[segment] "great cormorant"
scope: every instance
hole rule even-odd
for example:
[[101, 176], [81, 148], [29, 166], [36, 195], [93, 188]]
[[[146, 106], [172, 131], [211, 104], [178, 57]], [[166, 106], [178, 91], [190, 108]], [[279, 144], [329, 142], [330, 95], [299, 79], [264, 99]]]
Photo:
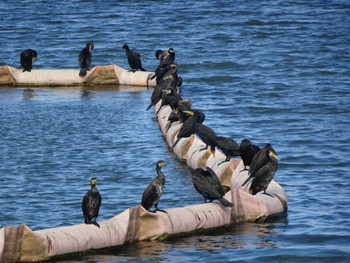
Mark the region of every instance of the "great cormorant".
[[151, 98], [150, 104], [148, 106], [146, 110], [148, 110], [159, 102], [161, 98], [163, 93], [162, 90], [173, 88], [176, 84], [175, 76], [171, 75], [163, 79], [163, 81], [157, 84], [152, 93]]
[[253, 158], [260, 150], [260, 147], [254, 144], [248, 139], [243, 139], [240, 144], [239, 150], [240, 154], [242, 160], [244, 165], [244, 169], [241, 171], [248, 170], [246, 166], [250, 166]]
[[269, 176], [268, 174], [272, 174], [272, 177], [275, 172], [276, 172], [278, 160], [279, 160], [275, 151], [270, 144], [266, 144], [254, 157], [251, 162], [251, 163], [248, 174], [249, 176], [246, 180], [242, 185], [243, 186], [248, 183], [252, 178], [253, 180], [257, 176], [259, 177], [258, 181], [264, 181], [260, 178], [262, 177]]
[[182, 112], [189, 115], [189, 116], [183, 123], [177, 135], [177, 139], [176, 140], [172, 146], [173, 149], [181, 139], [190, 137], [191, 135], [195, 133], [195, 125], [197, 122], [202, 123], [205, 119], [205, 114], [198, 110], [193, 109], [191, 110], [186, 110]]
[[215, 147], [217, 146], [216, 139], [217, 137], [215, 132], [209, 127], [201, 123], [197, 122], [195, 124], [195, 134], [204, 142], [206, 146], [202, 149], [199, 151], [206, 150], [210, 147], [210, 151], [215, 157]]
[[22, 51], [20, 55], [20, 58], [21, 66], [24, 68], [22, 72], [29, 71], [27, 72], [31, 72], [32, 68], [32, 64], [37, 58], [37, 53], [35, 50], [31, 49], [27, 49], [23, 51]]
[[174, 89], [170, 88], [162, 90], [161, 103], [160, 107], [159, 108], [156, 113], [157, 114], [158, 114], [162, 107], [168, 105], [170, 106], [173, 111], [177, 109], [178, 103], [182, 98], [181, 97]]
[[[161, 170], [161, 168], [164, 166], [165, 162], [161, 160], [157, 162], [156, 169], [157, 175], [147, 187], [144, 191], [142, 196], [142, 200], [141, 204], [144, 208], [150, 212], [154, 212], [159, 211], [166, 212], [166, 211], [158, 209], [158, 204], [163, 192], [164, 187], [165, 183], [165, 177]], [[155, 211], [150, 211], [150, 210], [153, 206], [155, 207]]]
[[[183, 123], [187, 118], [188, 120], [189, 116], [183, 112], [191, 109], [191, 101], [188, 99], [183, 99], [178, 102], [177, 110], [176, 111], [172, 111], [169, 115], [168, 120], [171, 124], [177, 121], [178, 121], [181, 123]], [[169, 128], [171, 127], [170, 125]]]
[[218, 148], [225, 154], [226, 158], [224, 161], [218, 164], [219, 165], [225, 162], [230, 161], [230, 157], [240, 156], [239, 147], [239, 146], [233, 139], [221, 136], [217, 136], [216, 139], [216, 143]]
[[82, 209], [85, 221], [85, 224], [93, 224], [99, 227], [100, 227], [96, 220], [99, 214], [99, 211], [102, 199], [100, 194], [96, 187], [96, 178], [94, 177], [90, 179], [91, 188], [85, 195], [82, 201]]
[[223, 197], [225, 193], [221, 184], [217, 176], [211, 168], [207, 167], [205, 171], [203, 168], [198, 168], [193, 171], [192, 177], [192, 181], [195, 188], [204, 198], [204, 204], [208, 199], [211, 203], [214, 200], [218, 200], [223, 206], [227, 207], [231, 207], [234, 205]]
[[92, 51], [94, 47], [94, 43], [92, 41], [88, 41], [90, 42], [87, 42], [86, 47], [82, 49], [79, 55], [78, 62], [79, 60], [80, 69], [79, 76], [83, 77], [87, 75], [87, 71], [88, 71], [91, 65], [92, 61]]
[[155, 55], [156, 59], [160, 61], [164, 60], [169, 54], [169, 52], [165, 50], [156, 50]]
[[129, 48], [127, 44], [124, 44], [123, 46], [123, 50], [125, 51], [128, 61], [130, 67], [132, 72], [134, 72], [138, 70], [145, 71], [147, 71], [142, 67], [142, 63], [140, 58], [141, 56], [140, 54]]

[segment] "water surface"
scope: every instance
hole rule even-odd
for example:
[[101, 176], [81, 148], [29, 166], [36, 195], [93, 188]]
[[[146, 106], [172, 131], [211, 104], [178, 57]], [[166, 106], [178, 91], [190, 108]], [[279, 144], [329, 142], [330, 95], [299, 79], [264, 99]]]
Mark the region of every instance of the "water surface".
[[[281, 160], [275, 180], [283, 186], [289, 198], [288, 217], [266, 223], [240, 224], [227, 229], [166, 241], [143, 242], [104, 253], [71, 259], [75, 261], [107, 262], [130, 261], [189, 262], [195, 260], [222, 262], [346, 262], [350, 260], [349, 181], [350, 137], [349, 133], [350, 65], [350, 4], [346, 1], [299, 1], [193, 1], [186, 3], [179, 1], [120, 1], [112, 3], [107, 1], [30, 1], [22, 2], [4, 1], [0, 2], [0, 64], [19, 67], [19, 52], [26, 48], [36, 49], [39, 57], [33, 69], [77, 68], [77, 55], [88, 40], [94, 40], [93, 65], [115, 64], [128, 68], [122, 45], [126, 43], [141, 53], [144, 67], [153, 71], [157, 64], [154, 55], [155, 50], [173, 47], [176, 52], [176, 62], [184, 82], [182, 96], [193, 100], [193, 106], [203, 110], [207, 117], [205, 123], [219, 134], [238, 140], [249, 138], [261, 146], [270, 142], [276, 150]], [[100, 220], [108, 219], [130, 207], [138, 205], [144, 188], [155, 174], [155, 162], [161, 158], [168, 164], [163, 168], [167, 178], [166, 189], [160, 208], [177, 207], [199, 203], [203, 200], [193, 188], [187, 167], [176, 159], [163, 140], [153, 110], [146, 111], [152, 91], [125, 87], [55, 88], [5, 88], [0, 88], [0, 173], [2, 178], [0, 226], [10, 226], [24, 223], [34, 230], [82, 223], [80, 206], [81, 198], [89, 186], [90, 177], [97, 176], [99, 189], [103, 197]]]

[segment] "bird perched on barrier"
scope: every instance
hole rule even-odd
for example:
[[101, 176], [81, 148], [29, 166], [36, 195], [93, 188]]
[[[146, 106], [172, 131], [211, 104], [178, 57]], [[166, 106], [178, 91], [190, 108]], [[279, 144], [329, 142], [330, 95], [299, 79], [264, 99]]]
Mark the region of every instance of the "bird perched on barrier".
[[200, 151], [207, 150], [209, 146], [210, 147], [210, 151], [215, 157], [215, 148], [217, 145], [216, 141], [217, 139], [216, 133], [209, 127], [201, 123], [197, 122], [195, 124], [195, 134], [199, 136], [200, 139], [204, 142], [206, 146], [203, 148], [198, 151]]
[[174, 76], [173, 75], [169, 75], [160, 82], [158, 83], [157, 84], [153, 91], [151, 96], [151, 100], [149, 106], [145, 109], [148, 110], [155, 105], [160, 101], [163, 93], [162, 91], [166, 89], [175, 89], [172, 87], [176, 86], [176, 80]]
[[94, 47], [94, 43], [92, 41], [88, 41], [90, 42], [87, 42], [86, 47], [82, 49], [79, 55], [79, 58], [78, 58], [80, 69], [79, 76], [83, 77], [87, 75], [87, 71], [91, 69], [88, 68], [90, 68], [92, 61], [92, 51]]
[[260, 147], [254, 144], [248, 139], [243, 139], [240, 144], [239, 149], [240, 155], [244, 165], [244, 169], [241, 171], [248, 170], [246, 166], [250, 166], [253, 158], [260, 150]]
[[[189, 116], [183, 112], [185, 111], [189, 111], [191, 108], [191, 101], [188, 99], [183, 99], [178, 102], [177, 110], [170, 113], [168, 117], [168, 120], [170, 123], [171, 124], [177, 121], [178, 121], [181, 123], [183, 123], [187, 118], [188, 120]], [[170, 125], [169, 128], [171, 127]]]
[[272, 180], [277, 170], [278, 166], [279, 159], [275, 151], [268, 143], [262, 150], [261, 150], [261, 154], [259, 151], [259, 156], [253, 158], [251, 166], [252, 170], [251, 173], [254, 174], [250, 188], [250, 192], [254, 195], [261, 191], [265, 194], [274, 197], [265, 191]]
[[166, 89], [162, 90], [161, 103], [160, 107], [159, 108], [156, 113], [157, 114], [158, 114], [162, 107], [168, 105], [170, 106], [173, 111], [177, 109], [178, 103], [182, 99], [180, 95], [174, 90], [171, 88]]
[[[142, 197], [141, 205], [147, 210], [151, 212], [161, 211], [166, 213], [166, 211], [158, 209], [158, 205], [159, 201], [163, 193], [165, 182], [165, 177], [161, 170], [161, 168], [165, 165], [164, 161], [161, 160], [157, 162], [156, 169], [157, 175], [147, 187], [144, 191]], [[153, 206], [155, 207], [155, 211], [150, 211], [150, 210]]]
[[[156, 56], [158, 60], [160, 60], [159, 66], [163, 65], [164, 64], [170, 64], [174, 63], [175, 59], [175, 52], [173, 48], [169, 48], [167, 52], [166, 51], [162, 51], [160, 54], [158, 50], [158, 58], [157, 55], [157, 50], [156, 52]], [[165, 56], [163, 55], [168, 54]]]
[[155, 55], [156, 59], [160, 61], [164, 60], [169, 54], [169, 52], [165, 50], [156, 50]]
[[275, 151], [270, 144], [266, 144], [254, 157], [251, 164], [249, 171], [249, 176], [246, 180], [242, 185], [243, 186], [251, 180], [252, 180], [252, 185], [251, 183], [250, 190], [253, 195], [263, 190], [266, 195], [266, 190], [274, 175], [277, 170], [278, 164], [279, 159]]
[[146, 71], [142, 66], [141, 58], [140, 60], [141, 55], [135, 51], [129, 48], [130, 47], [126, 44], [123, 45], [123, 50], [125, 51], [127, 58], [128, 62], [132, 72], [136, 72], [137, 70]]
[[21, 66], [24, 68], [22, 72], [29, 71], [27, 72], [31, 72], [32, 68], [32, 64], [37, 58], [37, 53], [35, 50], [31, 49], [26, 49], [20, 53], [20, 58]]
[[198, 110], [193, 109], [191, 110], [186, 110], [182, 112], [189, 115], [189, 116], [183, 123], [177, 135], [177, 139], [176, 140], [172, 146], [173, 149], [182, 138], [187, 138], [189, 137], [196, 132], [196, 131], [195, 127], [196, 123], [203, 123], [205, 119], [205, 114]]
[[204, 204], [208, 199], [211, 203], [213, 200], [217, 200], [225, 207], [231, 207], [234, 205], [223, 197], [225, 193], [221, 184], [217, 176], [211, 168], [207, 167], [205, 171], [203, 168], [198, 168], [192, 171], [192, 180], [194, 187], [197, 191], [199, 193], [204, 197]]
[[102, 199], [100, 194], [96, 187], [97, 179], [94, 177], [90, 179], [91, 189], [87, 192], [83, 198], [82, 203], [82, 209], [85, 221], [85, 224], [93, 224], [97, 226], [98, 227], [100, 227], [96, 220], [99, 214], [99, 211]]
[[218, 164], [219, 165], [225, 162], [226, 162], [230, 161], [230, 157], [240, 156], [239, 146], [233, 139], [221, 136], [217, 136], [216, 139], [216, 143], [218, 148], [225, 154], [226, 158], [225, 160]]

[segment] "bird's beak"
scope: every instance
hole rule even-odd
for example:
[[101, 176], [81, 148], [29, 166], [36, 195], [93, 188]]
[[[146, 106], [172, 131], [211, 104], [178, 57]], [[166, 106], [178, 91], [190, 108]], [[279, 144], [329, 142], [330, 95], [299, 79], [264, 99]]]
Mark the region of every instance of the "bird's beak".
[[36, 57], [34, 57], [33, 56], [32, 61], [34, 61], [38, 58]]
[[278, 162], [280, 160], [278, 156], [273, 152], [270, 152], [269, 156], [270, 154], [270, 158], [271, 157], [277, 160]]
[[192, 117], [194, 115], [193, 111], [182, 111], [185, 113], [191, 116]]

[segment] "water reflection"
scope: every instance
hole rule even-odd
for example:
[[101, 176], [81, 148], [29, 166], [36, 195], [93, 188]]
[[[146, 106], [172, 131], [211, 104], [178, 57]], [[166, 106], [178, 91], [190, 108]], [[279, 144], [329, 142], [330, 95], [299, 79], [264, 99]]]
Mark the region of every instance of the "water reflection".
[[30, 100], [34, 99], [36, 94], [35, 95], [35, 90], [31, 88], [25, 88], [27, 89], [23, 89], [22, 92], [22, 100]]
[[212, 230], [201, 234], [175, 238], [162, 241], [157, 240], [151, 241], [145, 241], [128, 245], [110, 250], [103, 255], [91, 255], [84, 258], [90, 262], [104, 262], [112, 260], [113, 262], [128, 261], [134, 262], [143, 261], [165, 261], [176, 258], [181, 261], [181, 258], [186, 258], [192, 255], [206, 255], [210, 260], [210, 256], [214, 257], [221, 256], [229, 251], [236, 250], [269, 249], [280, 248], [275, 236], [281, 235], [284, 231], [280, 227], [283, 222], [267, 223], [252, 224], [248, 223], [238, 224], [228, 228]]

